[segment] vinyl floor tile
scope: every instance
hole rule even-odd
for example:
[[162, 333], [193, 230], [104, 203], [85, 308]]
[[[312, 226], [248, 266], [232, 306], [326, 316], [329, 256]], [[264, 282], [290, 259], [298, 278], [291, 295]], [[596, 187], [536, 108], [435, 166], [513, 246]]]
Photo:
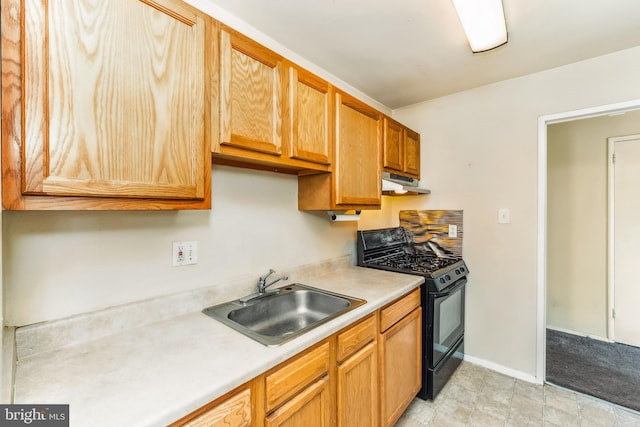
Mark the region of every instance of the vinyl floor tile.
[[501, 426], [508, 427], [568, 427], [572, 426], [587, 427], [640, 427], [640, 413], [593, 397], [561, 388], [550, 384], [540, 385], [533, 384], [506, 376], [467, 362], [463, 362], [434, 402], [416, 398], [396, 424], [397, 427], [451, 427], [462, 426], [485, 427]]

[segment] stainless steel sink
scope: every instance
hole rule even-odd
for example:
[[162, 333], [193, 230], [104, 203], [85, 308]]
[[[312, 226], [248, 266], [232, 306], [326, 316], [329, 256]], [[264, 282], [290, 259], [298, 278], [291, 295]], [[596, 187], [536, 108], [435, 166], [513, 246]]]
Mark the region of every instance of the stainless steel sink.
[[277, 346], [304, 333], [365, 303], [365, 300], [331, 292], [296, 283], [281, 288], [245, 303], [241, 299], [206, 308], [203, 313], [227, 325], [249, 337], [267, 346]]

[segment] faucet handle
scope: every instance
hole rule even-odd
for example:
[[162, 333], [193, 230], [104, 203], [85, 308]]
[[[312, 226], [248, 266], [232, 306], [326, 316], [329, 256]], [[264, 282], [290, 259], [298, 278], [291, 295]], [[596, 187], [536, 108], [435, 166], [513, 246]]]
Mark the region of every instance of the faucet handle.
[[272, 274], [275, 273], [275, 270], [271, 269], [270, 268], [268, 273], [264, 275], [259, 278], [259, 281], [264, 282], [266, 281], [267, 277], [268, 277]]

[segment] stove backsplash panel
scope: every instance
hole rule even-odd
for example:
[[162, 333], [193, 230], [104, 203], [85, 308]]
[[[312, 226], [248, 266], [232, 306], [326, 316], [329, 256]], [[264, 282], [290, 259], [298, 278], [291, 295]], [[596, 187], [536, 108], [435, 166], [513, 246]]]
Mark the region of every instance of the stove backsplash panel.
[[440, 251], [446, 254], [462, 257], [463, 221], [463, 210], [404, 210], [399, 212], [399, 218], [400, 226], [409, 231], [412, 235], [415, 248], [419, 250], [430, 250], [436, 252]]

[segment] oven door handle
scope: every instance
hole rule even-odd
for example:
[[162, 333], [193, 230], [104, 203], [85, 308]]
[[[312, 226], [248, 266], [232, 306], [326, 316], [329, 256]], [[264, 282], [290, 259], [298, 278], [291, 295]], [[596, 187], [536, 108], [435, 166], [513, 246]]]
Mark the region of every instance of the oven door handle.
[[451, 286], [454, 286], [447, 291], [448, 292], [436, 293], [434, 297], [439, 298], [447, 297], [456, 292], [459, 288], [463, 286], [467, 283], [467, 279], [465, 278], [461, 278], [463, 279], [460, 279]]

